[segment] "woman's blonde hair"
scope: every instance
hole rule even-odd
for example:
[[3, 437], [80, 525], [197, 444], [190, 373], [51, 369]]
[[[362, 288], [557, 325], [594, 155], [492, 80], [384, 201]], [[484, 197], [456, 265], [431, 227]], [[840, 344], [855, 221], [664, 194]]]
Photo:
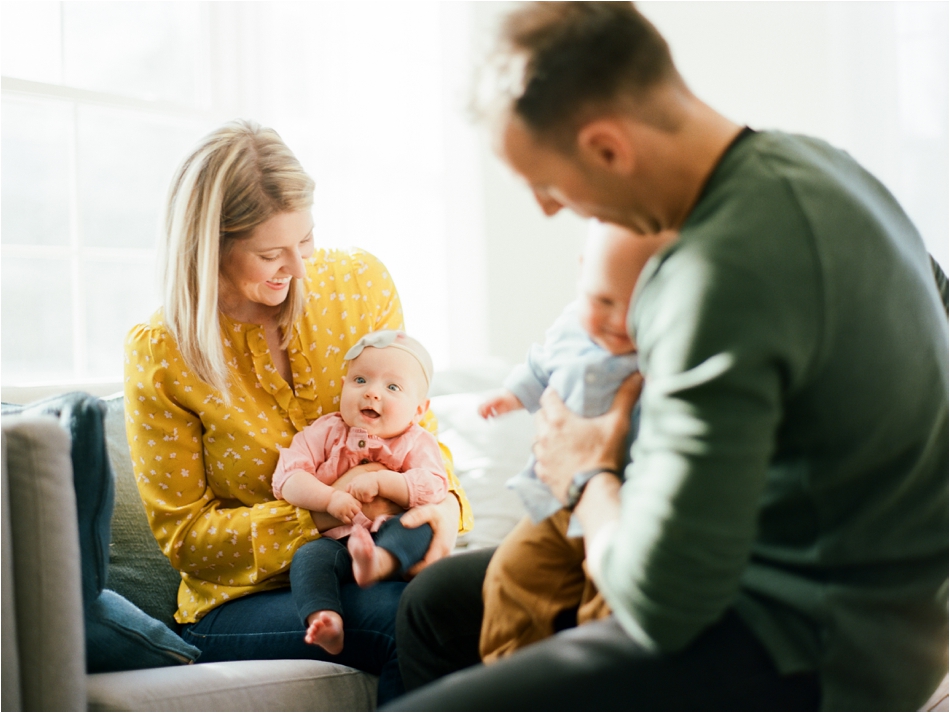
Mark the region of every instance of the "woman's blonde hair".
[[[180, 166], [171, 185], [165, 219], [165, 241], [162, 264], [164, 323], [176, 340], [185, 363], [197, 377], [228, 397], [229, 367], [225, 360], [219, 321], [218, 297], [220, 261], [236, 241], [249, 237], [255, 228], [274, 216], [286, 212], [309, 210], [312, 206], [314, 183], [276, 132], [250, 121], [238, 120], [227, 124], [205, 137]], [[293, 277], [287, 298], [281, 307], [278, 319], [282, 334], [282, 347], [286, 348], [292, 336], [292, 326], [303, 310], [304, 290], [300, 280]]]

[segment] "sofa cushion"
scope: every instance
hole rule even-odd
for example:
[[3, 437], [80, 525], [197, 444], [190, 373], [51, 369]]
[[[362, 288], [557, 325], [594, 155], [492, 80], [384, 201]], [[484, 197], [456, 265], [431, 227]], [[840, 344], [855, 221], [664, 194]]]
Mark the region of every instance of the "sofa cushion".
[[177, 595], [180, 583], [180, 575], [162, 552], [150, 529], [143, 504], [135, 480], [125, 428], [123, 395], [119, 393], [102, 399], [105, 409], [105, 434], [107, 448], [115, 480], [115, 502], [112, 517], [108, 583], [110, 588], [130, 601], [152, 617], [162, 622], [175, 631], [179, 630], [173, 615], [177, 608]]
[[88, 679], [88, 711], [193, 711], [304, 711], [375, 710], [377, 677], [335, 664], [309, 660], [260, 660], [197, 664], [178, 668], [91, 675]]
[[71, 437], [71, 455], [82, 573], [82, 596], [85, 624], [87, 669], [91, 672], [111, 671], [193, 662], [200, 651], [185, 642], [164, 624], [149, 616], [114, 591], [103, 594], [108, 578], [109, 549], [114, 493], [113, 475], [106, 447], [104, 428], [105, 407], [98, 398], [81, 392], [74, 392], [20, 407], [4, 406], [4, 414], [18, 412], [23, 416], [54, 415]]
[[431, 398], [430, 407], [439, 420], [439, 439], [451, 450], [456, 471], [470, 501], [474, 516], [474, 530], [459, 538], [459, 547], [473, 548], [497, 546], [526, 512], [517, 494], [504, 486], [507, 480], [527, 465], [534, 434], [534, 419], [524, 410], [513, 412], [498, 418], [485, 420], [478, 415], [477, 408], [487, 393], [470, 393], [445, 394]]

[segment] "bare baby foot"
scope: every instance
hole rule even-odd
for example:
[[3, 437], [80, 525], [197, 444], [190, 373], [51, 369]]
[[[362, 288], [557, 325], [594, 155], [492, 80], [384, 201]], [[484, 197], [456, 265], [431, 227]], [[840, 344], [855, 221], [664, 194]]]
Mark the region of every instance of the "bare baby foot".
[[353, 528], [347, 546], [353, 562], [353, 572], [356, 583], [362, 587], [369, 587], [379, 580], [377, 556], [377, 548], [370, 534], [365, 528]]
[[342, 651], [344, 643], [343, 621], [340, 615], [333, 611], [318, 611], [308, 616], [308, 628], [304, 638], [306, 643], [322, 647], [329, 653], [335, 655]]

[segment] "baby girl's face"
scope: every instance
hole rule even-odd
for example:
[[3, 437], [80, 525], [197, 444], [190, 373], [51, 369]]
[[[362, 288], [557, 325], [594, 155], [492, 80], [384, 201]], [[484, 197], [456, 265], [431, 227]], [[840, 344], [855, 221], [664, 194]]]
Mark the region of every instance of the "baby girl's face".
[[636, 348], [627, 331], [627, 315], [633, 290], [645, 264], [656, 251], [675, 236], [671, 233], [648, 236], [637, 235], [617, 226], [602, 225], [588, 238], [584, 251], [579, 289], [581, 298], [580, 322], [596, 344], [615, 355], [633, 352]]
[[366, 347], [351, 363], [343, 384], [340, 409], [343, 420], [348, 426], [365, 429], [369, 434], [384, 438], [391, 438], [402, 434], [421, 418], [428, 408], [427, 391], [425, 376], [421, 366], [411, 354], [402, 349]]

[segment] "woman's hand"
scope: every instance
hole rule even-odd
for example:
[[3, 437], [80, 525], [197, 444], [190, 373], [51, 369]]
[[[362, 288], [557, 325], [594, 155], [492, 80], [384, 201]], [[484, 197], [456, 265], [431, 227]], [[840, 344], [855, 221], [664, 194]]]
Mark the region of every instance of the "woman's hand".
[[537, 439], [532, 449], [536, 459], [535, 472], [561, 502], [566, 502], [568, 489], [575, 473], [597, 468], [618, 469], [623, 460], [622, 450], [629, 427], [630, 414], [642, 390], [643, 378], [638, 372], [626, 379], [618, 390], [610, 410], [601, 416], [592, 418], [583, 418], [569, 410], [555, 392], [549, 388], [542, 395], [541, 408], [537, 416]]
[[401, 520], [403, 526], [411, 529], [427, 523], [433, 528], [433, 537], [429, 549], [422, 561], [418, 563], [408, 570], [409, 576], [414, 576], [427, 566], [451, 553], [457, 540], [460, 514], [460, 505], [454, 494], [449, 492], [441, 503], [418, 506], [407, 511]]

